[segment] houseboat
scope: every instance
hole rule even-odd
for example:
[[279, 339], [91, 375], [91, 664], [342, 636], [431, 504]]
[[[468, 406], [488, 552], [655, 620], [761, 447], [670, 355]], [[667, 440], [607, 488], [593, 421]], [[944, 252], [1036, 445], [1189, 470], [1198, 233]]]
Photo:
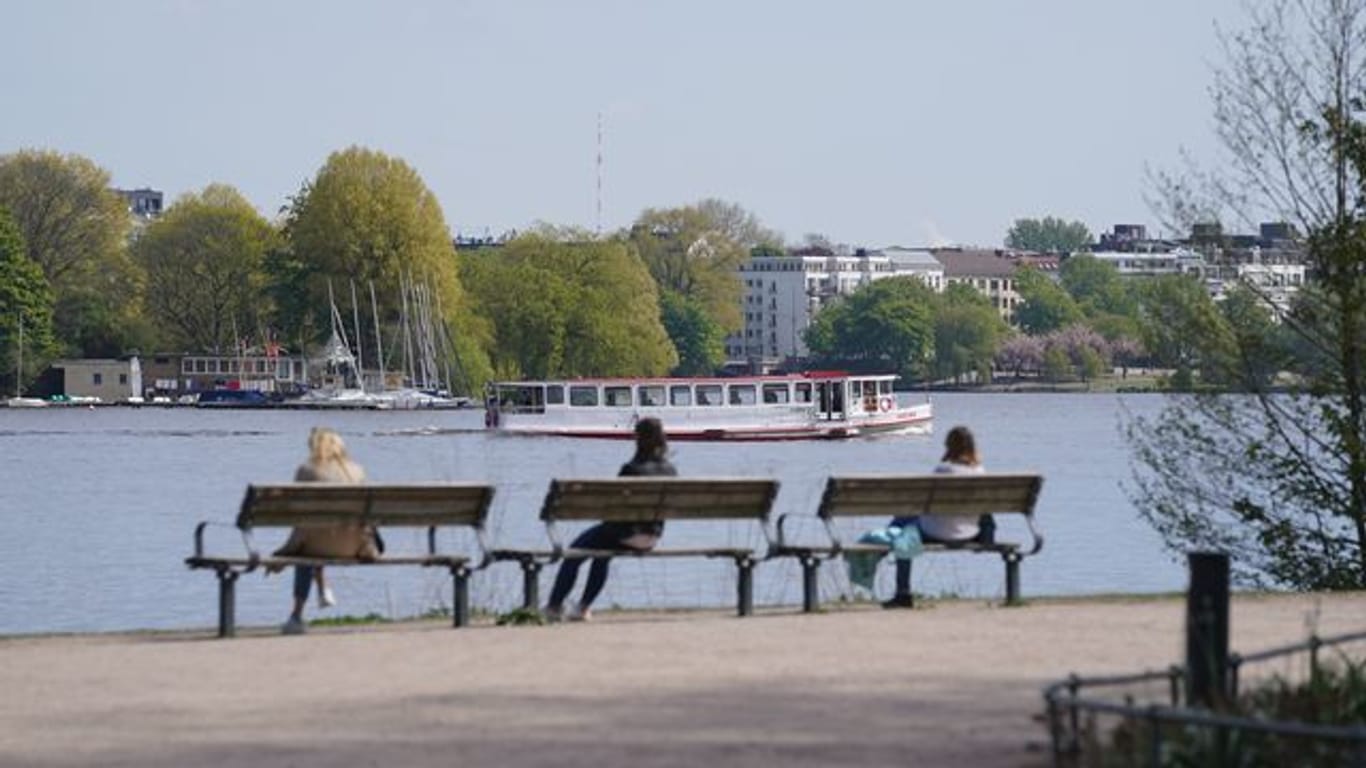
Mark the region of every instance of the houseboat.
[[642, 417], [659, 417], [670, 439], [715, 441], [837, 439], [893, 432], [928, 431], [933, 416], [930, 402], [902, 405], [892, 387], [897, 376], [889, 374], [864, 375], [841, 372], [808, 372], [800, 374], [717, 378], [619, 378], [502, 382], [490, 383], [486, 393], [486, 427], [499, 433], [625, 439], [634, 437], [634, 424]]

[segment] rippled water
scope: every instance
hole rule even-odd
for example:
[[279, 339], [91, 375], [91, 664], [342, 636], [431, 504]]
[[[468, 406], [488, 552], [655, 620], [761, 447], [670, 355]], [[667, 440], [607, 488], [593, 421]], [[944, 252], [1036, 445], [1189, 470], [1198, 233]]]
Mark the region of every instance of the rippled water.
[[[482, 412], [346, 412], [104, 408], [0, 411], [0, 633], [212, 626], [216, 619], [216, 582], [211, 573], [184, 568], [197, 521], [219, 521], [210, 538], [211, 551], [240, 552], [241, 543], [230, 526], [247, 483], [287, 481], [304, 455], [308, 429], [328, 425], [342, 433], [374, 481], [488, 481], [497, 487], [489, 532], [495, 546], [545, 546], [538, 510], [550, 477], [614, 475], [632, 447], [624, 442], [493, 436], [482, 432]], [[1046, 476], [1037, 516], [1046, 538], [1045, 550], [1022, 567], [1024, 595], [1171, 591], [1183, 586], [1184, 572], [1161, 548], [1156, 535], [1137, 518], [1120, 485], [1129, 476], [1127, 451], [1117, 428], [1121, 409], [1150, 414], [1161, 405], [1157, 396], [1012, 394], [935, 396], [938, 434], [957, 423], [972, 426], [989, 471], [1033, 470]], [[939, 457], [942, 436], [896, 436], [861, 441], [734, 444], [680, 443], [672, 447], [681, 474], [775, 476], [782, 482], [774, 514], [791, 514], [790, 531], [819, 542], [823, 532], [812, 516], [825, 478], [832, 473], [928, 470]], [[728, 562], [667, 559], [617, 562], [600, 606], [721, 606], [733, 603], [734, 567]], [[330, 613], [411, 616], [449, 603], [449, 577], [412, 568], [336, 569], [330, 572], [341, 605]], [[953, 555], [922, 558], [916, 565], [916, 589], [928, 593], [999, 597], [1003, 590], [999, 557]], [[239, 582], [238, 621], [247, 625], [278, 622], [288, 610], [289, 578], [252, 573]], [[470, 591], [475, 608], [504, 611], [520, 602], [520, 570], [509, 562], [476, 574]], [[783, 559], [758, 566], [755, 599], [762, 604], [800, 604], [799, 567]], [[665, 543], [761, 543], [762, 535], [746, 526], [676, 523], [669, 526]], [[826, 565], [821, 576], [822, 599], [835, 599], [849, 589], [840, 567]], [[391, 548], [420, 548], [421, 533], [385, 533]], [[1004, 538], [1020, 532], [1006, 519], [999, 534]], [[553, 569], [543, 573], [542, 595], [547, 594]]]

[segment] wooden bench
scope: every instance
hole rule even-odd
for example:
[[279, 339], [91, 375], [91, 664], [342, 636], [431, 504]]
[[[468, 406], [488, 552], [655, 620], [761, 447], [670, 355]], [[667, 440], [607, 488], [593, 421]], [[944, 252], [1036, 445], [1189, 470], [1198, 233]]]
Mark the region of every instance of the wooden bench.
[[865, 517], [896, 517], [946, 515], [972, 516], [1010, 514], [1022, 514], [1033, 540], [1027, 549], [1019, 543], [1005, 542], [924, 543], [924, 552], [998, 553], [1005, 561], [1006, 599], [1008, 604], [1019, 604], [1019, 564], [1023, 557], [1039, 553], [1044, 539], [1035, 524], [1034, 511], [1042, 484], [1042, 477], [1034, 474], [925, 474], [921, 475], [874, 475], [831, 477], [827, 482], [817, 515], [824, 525], [831, 542], [829, 546], [806, 546], [789, 544], [784, 541], [782, 518], [777, 525], [777, 542], [770, 555], [797, 557], [803, 566], [803, 610], [809, 613], [817, 609], [817, 571], [822, 560], [838, 557], [847, 552], [889, 552], [889, 546], [843, 541], [835, 523], [838, 518]]
[[[445, 483], [396, 485], [378, 484], [293, 483], [248, 486], [236, 522], [247, 553], [243, 556], [206, 556], [203, 536], [210, 522], [200, 522], [194, 532], [194, 555], [185, 560], [190, 569], [213, 569], [219, 579], [219, 637], [235, 635], [235, 584], [238, 577], [259, 567], [313, 566], [406, 565], [448, 568], [453, 580], [453, 627], [464, 626], [468, 619], [468, 577], [472, 569], [469, 556], [437, 552], [437, 531], [442, 528], [467, 527], [474, 532], [481, 560], [474, 568], [482, 567], [489, 561], [483, 529], [495, 489], [487, 485]], [[256, 529], [338, 525], [359, 524], [382, 528], [427, 528], [427, 550], [424, 554], [387, 553], [374, 560], [322, 557], [278, 557], [260, 554], [251, 536]]]
[[538, 574], [542, 566], [569, 557], [700, 557], [733, 559], [738, 569], [737, 590], [737, 613], [742, 617], [753, 612], [753, 566], [761, 559], [752, 548], [728, 547], [656, 548], [646, 551], [620, 550], [586, 550], [569, 548], [563, 543], [557, 524], [568, 521], [616, 522], [620, 523], [747, 520], [757, 523], [770, 547], [773, 543], [769, 514], [778, 489], [777, 480], [755, 479], [653, 477], [621, 477], [609, 479], [556, 479], [551, 481], [540, 515], [553, 549], [546, 551], [522, 550], [494, 550], [493, 559], [516, 561], [522, 565], [524, 577], [524, 608], [535, 609], [539, 606]]

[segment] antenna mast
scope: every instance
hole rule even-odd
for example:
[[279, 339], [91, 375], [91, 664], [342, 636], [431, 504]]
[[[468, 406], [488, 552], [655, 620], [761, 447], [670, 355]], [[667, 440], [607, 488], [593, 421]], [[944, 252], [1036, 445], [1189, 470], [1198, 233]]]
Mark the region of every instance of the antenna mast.
[[602, 203], [603, 181], [603, 123], [602, 114], [600, 111], [597, 116], [596, 192], [596, 222], [595, 231], [599, 237], [602, 232]]

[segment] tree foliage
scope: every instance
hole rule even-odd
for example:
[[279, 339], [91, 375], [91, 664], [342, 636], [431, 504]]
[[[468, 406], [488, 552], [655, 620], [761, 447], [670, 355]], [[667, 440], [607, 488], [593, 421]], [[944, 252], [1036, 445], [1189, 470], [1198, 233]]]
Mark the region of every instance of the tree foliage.
[[199, 193], [190, 193], [177, 200], [160, 219], [150, 224], [133, 246], [133, 257], [146, 273], [145, 307], [150, 318], [162, 332], [163, 345], [170, 349], [223, 353], [250, 339], [261, 339], [273, 313], [266, 292], [265, 254], [277, 246], [277, 232], [235, 189], [224, 185], [211, 185]]
[[665, 292], [661, 297], [661, 314], [664, 327], [673, 344], [679, 361], [673, 373], [683, 376], [713, 375], [725, 360], [724, 334], [718, 324], [709, 317], [696, 301], [674, 293]]
[[817, 358], [867, 370], [894, 370], [907, 379], [917, 379], [929, 374], [928, 367], [935, 357], [935, 314], [938, 296], [917, 278], [908, 276], [882, 279], [870, 283], [828, 305], [815, 315], [805, 333], [807, 346]]
[[1359, 63], [1366, 55], [1366, 5], [1360, 0], [1277, 0], [1254, 10], [1249, 29], [1225, 37], [1226, 62], [1214, 80], [1216, 127], [1226, 153], [1223, 169], [1158, 180], [1167, 212], [1221, 210], [1243, 221], [1278, 220], [1294, 222], [1306, 234], [1314, 285], [1282, 320], [1281, 332], [1292, 337], [1294, 386], [1279, 392], [1269, 387], [1265, 356], [1275, 354], [1262, 319], [1248, 315], [1257, 302], [1238, 297], [1225, 313], [1211, 312], [1224, 326], [1217, 343], [1219, 373], [1236, 379], [1247, 395], [1177, 395], [1156, 417], [1131, 419], [1126, 427], [1136, 466], [1132, 496], [1141, 513], [1175, 550], [1216, 549], [1230, 552], [1235, 573], [1245, 581], [1307, 589], [1366, 588], [1366, 236], [1366, 127], [1359, 121], [1366, 85]]
[[973, 288], [960, 283], [950, 285], [944, 293], [937, 297], [934, 324], [935, 375], [939, 378], [959, 379], [969, 373], [977, 374], [977, 382], [989, 384], [993, 359], [1009, 329], [989, 300]]
[[1092, 242], [1091, 234], [1085, 225], [1078, 221], [1067, 222], [1060, 218], [1048, 216], [1041, 219], [1022, 218], [1015, 221], [1006, 235], [1005, 242], [1006, 247], [1019, 250], [1061, 253], [1070, 253], [1086, 247]]
[[492, 361], [498, 376], [506, 378], [541, 378], [663, 375], [679, 361], [660, 320], [659, 297], [649, 271], [624, 242], [595, 240], [585, 234], [575, 241], [565, 242], [530, 233], [499, 247], [477, 250], [464, 261], [462, 272], [478, 312], [491, 323], [493, 336]]
[[[30, 383], [54, 348], [52, 328], [53, 304], [52, 294], [41, 268], [27, 257], [21, 233], [6, 209], [0, 207], [0, 347], [8, 364], [0, 372], [0, 388], [7, 393], [16, 392]], [[19, 349], [19, 325], [23, 323], [23, 351]], [[18, 369], [18, 358], [21, 353], [24, 358], [23, 372]], [[16, 381], [21, 372], [24, 380]]]
[[1066, 290], [1039, 269], [1028, 268], [1020, 271], [1016, 278], [1016, 289], [1022, 300], [1016, 311], [1016, 322], [1022, 330], [1032, 334], [1044, 334], [1081, 321], [1083, 317], [1082, 311]]
[[133, 331], [141, 328], [137, 314], [141, 277], [128, 259], [126, 243], [131, 221], [125, 201], [109, 187], [109, 174], [87, 158], [48, 151], [26, 150], [0, 156], [0, 206], [9, 209], [25, 242], [28, 257], [43, 270], [56, 301], [54, 331], [71, 353], [93, 356], [117, 355], [138, 341]]
[[[317, 174], [290, 202], [285, 229], [290, 252], [271, 255], [271, 273], [300, 290], [304, 305], [311, 308], [311, 341], [323, 341], [330, 326], [329, 285], [341, 306], [346, 306], [352, 285], [364, 297], [374, 285], [379, 309], [379, 326], [397, 330], [403, 318], [403, 284], [427, 285], [453, 340], [454, 350], [444, 350], [464, 376], [464, 382], [449, 382], [473, 392], [492, 374], [486, 350], [487, 330], [472, 311], [458, 274], [457, 256], [439, 204], [415, 170], [405, 162], [373, 150], [353, 147], [332, 154]], [[373, 322], [362, 322], [355, 335], [361, 338], [362, 349], [377, 349]]]

